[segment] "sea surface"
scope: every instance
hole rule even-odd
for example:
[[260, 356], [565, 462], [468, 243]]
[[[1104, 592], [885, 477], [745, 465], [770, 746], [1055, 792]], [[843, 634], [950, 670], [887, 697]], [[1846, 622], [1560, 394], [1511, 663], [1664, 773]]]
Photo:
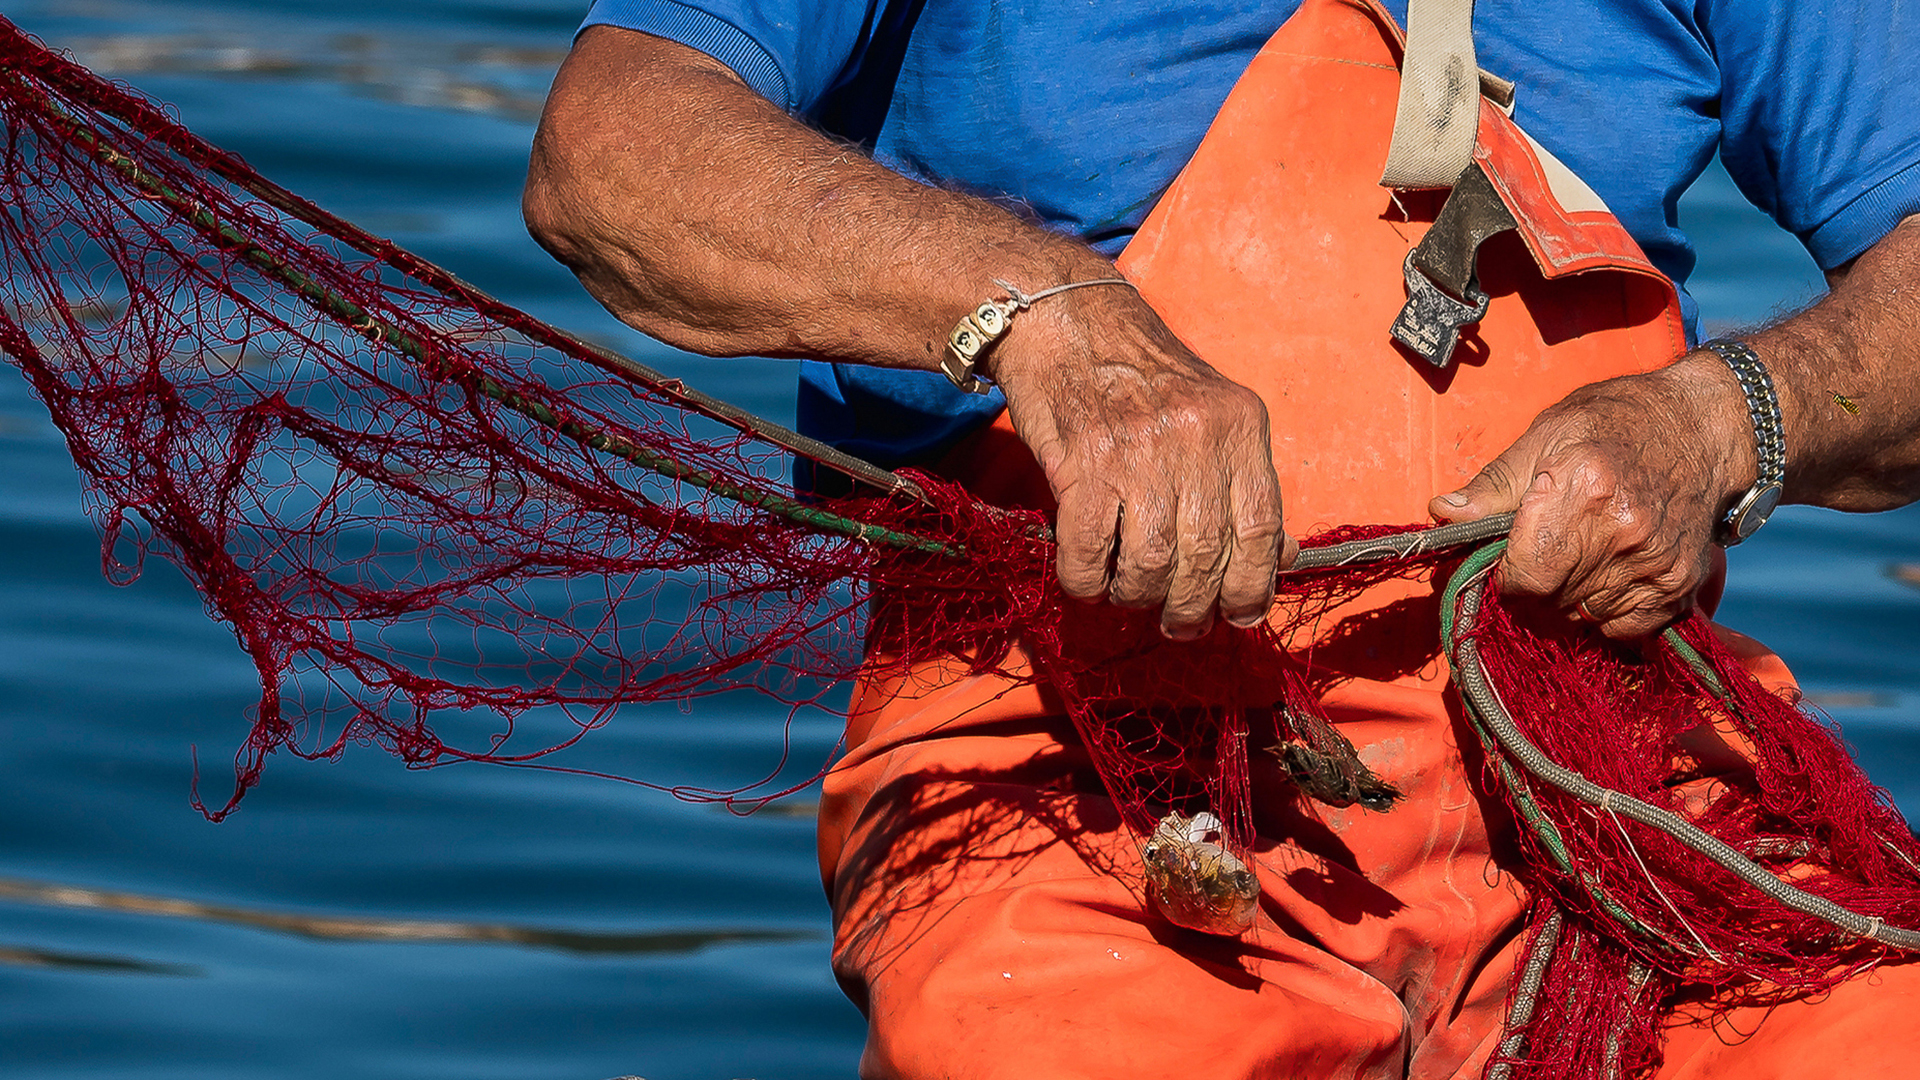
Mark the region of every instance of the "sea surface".
[[[864, 1027], [827, 972], [828, 917], [814, 865], [811, 791], [745, 819], [607, 780], [479, 766], [411, 772], [369, 747], [329, 764], [278, 758], [238, 814], [214, 826], [188, 806], [196, 772], [219, 793], [257, 691], [252, 667], [181, 576], [157, 561], [133, 587], [107, 585], [65, 447], [16, 372], [0, 368], [0, 1075], [17, 1080], [544, 1078], [843, 1078], [853, 1075]], [[770, 417], [790, 422], [792, 372], [784, 364], [690, 358], [653, 344], [604, 315], [524, 234], [516, 207], [534, 118], [584, 5], [575, 0], [228, 0], [14, 0], [4, 14], [89, 64], [176, 106], [187, 124], [293, 190], [436, 261], [508, 301]], [[1722, 619], [1782, 652], [1876, 778], [1912, 814], [1920, 796], [1920, 510], [1856, 517], [1791, 508], [1735, 553]], [[779, 767], [785, 711], [729, 697], [599, 730], [565, 763], [676, 783], [738, 787]], [[1774, 230], [1715, 169], [1680, 206], [1705, 251], [1695, 288], [1711, 330], [1748, 324], [1816, 297], [1821, 279], [1794, 240]], [[827, 759], [838, 731], [830, 718], [801, 717], [792, 734], [803, 774]]]

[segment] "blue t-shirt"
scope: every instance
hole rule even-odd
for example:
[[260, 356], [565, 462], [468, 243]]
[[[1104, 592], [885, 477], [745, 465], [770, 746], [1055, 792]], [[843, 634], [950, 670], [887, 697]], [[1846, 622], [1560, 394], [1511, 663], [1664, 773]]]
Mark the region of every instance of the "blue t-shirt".
[[[1047, 225], [1116, 256], [1191, 155], [1239, 74], [1298, 3], [1140, 0], [858, 0], [696, 0], [597, 0], [585, 22], [640, 30], [691, 45], [730, 65], [755, 91], [830, 132], [870, 144], [877, 160], [907, 176], [1019, 204]], [[1873, 0], [1844, 5], [1792, 0], [1480, 0], [1474, 21], [1482, 67], [1517, 82], [1516, 120], [1602, 196], [1656, 265], [1679, 283], [1690, 328], [1695, 307], [1683, 288], [1696, 256], [1676, 222], [1676, 202], [1718, 152], [1745, 195], [1803, 241], [1823, 270], [1854, 258], [1920, 203], [1920, 4]], [[807, 432], [886, 467], [924, 461], [1001, 411], [1002, 397], [963, 394], [938, 374], [808, 362], [802, 366], [798, 423]], [[1386, 0], [1404, 25], [1405, 0]]]

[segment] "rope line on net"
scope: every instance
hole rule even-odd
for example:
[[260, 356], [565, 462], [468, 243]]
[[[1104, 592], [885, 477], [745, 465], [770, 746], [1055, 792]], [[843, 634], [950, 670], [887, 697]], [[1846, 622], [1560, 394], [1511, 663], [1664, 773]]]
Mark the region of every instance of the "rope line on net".
[[[643, 386], [673, 403], [833, 469], [887, 493], [903, 493], [925, 504], [927, 497], [916, 482], [691, 387], [648, 366], [521, 312], [441, 267], [363, 229], [260, 175], [235, 156], [189, 136], [190, 141], [170, 140], [168, 148], [198, 166], [258, 198], [261, 202], [329, 235], [440, 292], [470, 304], [476, 310], [510, 324], [534, 340], [557, 347]], [[131, 95], [121, 100], [101, 99], [95, 92], [98, 77], [76, 64], [49, 65], [33, 72], [37, 79], [89, 103], [97, 112], [136, 130], [176, 126], [144, 100]], [[66, 122], [75, 138], [97, 137], [97, 132], [48, 101], [49, 110]], [[24, 39], [17, 27], [0, 16], [0, 30]], [[31, 89], [24, 74], [14, 74], [20, 84]]]
[[[548, 405], [512, 391], [492, 379], [440, 365], [420, 339], [323, 286], [271, 254], [237, 228], [157, 179], [91, 129], [58, 111], [70, 133], [70, 141], [146, 193], [179, 212], [182, 218], [259, 270], [291, 287], [301, 298], [352, 327], [377, 346], [389, 346], [409, 358], [595, 450], [743, 504], [783, 516], [824, 533], [951, 557], [964, 557], [964, 551], [947, 543], [855, 520], [794, 499], [744, 487], [560, 415]], [[686, 387], [644, 366], [546, 326], [553, 335], [592, 350], [614, 370], [688, 405], [692, 409], [869, 483], [925, 501], [925, 494], [916, 483]], [[287, 197], [267, 202], [292, 214], [300, 201], [257, 178], [247, 189], [263, 188]], [[440, 270], [448, 282], [457, 280]]]
[[1511, 1003], [1504, 1025], [1504, 1033], [1483, 1080], [1509, 1080], [1513, 1071], [1513, 1060], [1523, 1052], [1527, 1041], [1525, 1029], [1531, 1022], [1540, 1001], [1542, 989], [1565, 923], [1565, 915], [1556, 907], [1545, 914], [1510, 995]]
[[1303, 572], [1352, 566], [1370, 562], [1391, 560], [1404, 561], [1441, 551], [1506, 535], [1511, 529], [1515, 514], [1507, 512], [1470, 521], [1390, 533], [1381, 536], [1311, 548], [1303, 548], [1287, 572]]

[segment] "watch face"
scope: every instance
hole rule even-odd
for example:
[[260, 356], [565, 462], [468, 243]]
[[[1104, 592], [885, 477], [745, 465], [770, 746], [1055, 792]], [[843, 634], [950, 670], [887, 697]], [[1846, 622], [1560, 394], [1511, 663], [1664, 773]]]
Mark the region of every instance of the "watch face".
[[1745, 540], [1760, 528], [1778, 506], [1783, 495], [1783, 486], [1778, 483], [1770, 483], [1750, 491], [1736, 508], [1729, 524], [1732, 535], [1738, 540]]

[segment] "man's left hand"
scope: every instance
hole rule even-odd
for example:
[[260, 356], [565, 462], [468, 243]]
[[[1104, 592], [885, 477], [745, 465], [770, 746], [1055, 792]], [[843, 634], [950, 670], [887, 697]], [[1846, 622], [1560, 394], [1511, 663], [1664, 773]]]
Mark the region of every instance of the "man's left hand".
[[1443, 521], [1465, 521], [1512, 510], [1516, 515], [1498, 580], [1503, 594], [1536, 599], [1598, 626], [1608, 637], [1633, 641], [1655, 633], [1687, 613], [1711, 565], [1710, 546], [1726, 506], [1752, 483], [1756, 468], [1754, 437], [1739, 388], [1727, 366], [1712, 354], [1693, 354], [1661, 371], [1609, 380], [1581, 388], [1538, 416], [1524, 435], [1459, 491], [1433, 499], [1430, 510]]

